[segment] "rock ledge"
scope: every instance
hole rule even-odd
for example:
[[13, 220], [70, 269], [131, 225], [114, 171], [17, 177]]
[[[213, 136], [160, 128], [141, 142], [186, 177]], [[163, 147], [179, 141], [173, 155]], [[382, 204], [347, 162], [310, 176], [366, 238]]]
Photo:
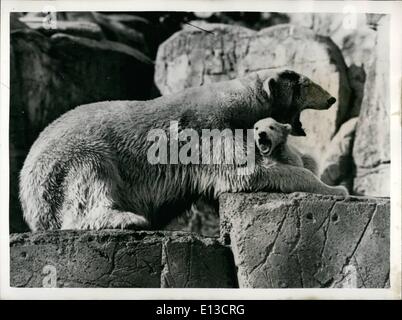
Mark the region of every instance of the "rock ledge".
[[224, 242], [230, 242], [238, 271], [239, 287], [268, 288], [294, 288], [331, 287], [376, 288], [389, 287], [389, 270], [390, 266], [389, 253], [389, 230], [390, 202], [388, 198], [346, 197], [328, 196], [301, 193], [285, 194], [253, 193], [255, 194], [225, 194], [220, 198], [221, 236]]
[[54, 231], [39, 233], [12, 234], [10, 239], [11, 255], [11, 267], [10, 286], [15, 287], [129, 287], [166, 288], [172, 287], [181, 288], [199, 287], [220, 288], [233, 287], [237, 286], [232, 255], [229, 248], [222, 246], [215, 238], [208, 238], [180, 232], [140, 232], [121, 230], [105, 230], [101, 231]]

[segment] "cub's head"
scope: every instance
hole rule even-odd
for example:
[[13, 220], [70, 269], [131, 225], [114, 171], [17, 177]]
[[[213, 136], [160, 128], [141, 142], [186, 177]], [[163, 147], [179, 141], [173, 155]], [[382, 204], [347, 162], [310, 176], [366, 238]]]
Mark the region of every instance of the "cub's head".
[[263, 83], [263, 89], [267, 94], [270, 101], [270, 116], [281, 123], [289, 123], [292, 127], [291, 135], [302, 136], [306, 136], [300, 121], [300, 113], [305, 109], [311, 109], [324, 110], [330, 108], [337, 100], [320, 86], [305, 76], [290, 70], [285, 70], [280, 72], [263, 71], [258, 74]]
[[271, 155], [274, 150], [280, 145], [286, 142], [288, 136], [292, 129], [292, 125], [280, 123], [272, 118], [265, 118], [255, 123], [254, 128], [254, 137], [257, 147], [260, 151], [262, 155], [267, 156]]

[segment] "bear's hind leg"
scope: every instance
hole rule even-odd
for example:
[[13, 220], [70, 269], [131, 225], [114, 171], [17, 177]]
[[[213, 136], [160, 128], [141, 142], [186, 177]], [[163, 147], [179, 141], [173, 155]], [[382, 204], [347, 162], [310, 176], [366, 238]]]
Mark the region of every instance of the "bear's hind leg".
[[84, 162], [70, 171], [66, 180], [68, 182], [64, 191], [64, 202], [62, 210], [62, 222], [61, 229], [75, 229], [88, 230], [111, 229], [143, 229], [147, 228], [149, 224], [146, 218], [138, 214], [125, 210], [124, 205], [121, 200], [125, 195], [125, 187], [118, 170], [112, 159], [104, 157], [102, 161], [90, 161]]
[[106, 181], [98, 180], [93, 182], [89, 185], [85, 185], [74, 193], [72, 198], [69, 202], [70, 205], [64, 209], [62, 229], [99, 230], [100, 229], [145, 229], [149, 224], [146, 218], [132, 212], [117, 209], [118, 199], [118, 195], [113, 182], [108, 179]]

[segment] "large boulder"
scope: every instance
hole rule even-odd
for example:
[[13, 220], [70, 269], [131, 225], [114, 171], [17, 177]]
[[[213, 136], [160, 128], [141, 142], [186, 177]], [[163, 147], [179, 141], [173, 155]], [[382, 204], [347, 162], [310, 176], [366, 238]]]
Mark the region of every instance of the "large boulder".
[[298, 193], [288, 194], [255, 193], [253, 194], [226, 194], [220, 197], [221, 230], [223, 242], [231, 245], [238, 272], [239, 287], [268, 288], [308, 288], [319, 287], [378, 288], [389, 287], [390, 253], [390, 199], [353, 197], [349, 198]]
[[102, 231], [56, 231], [36, 233], [13, 234], [10, 238], [10, 287], [121, 287], [170, 288], [231, 288], [236, 287], [237, 283], [232, 256], [230, 249], [220, 244], [217, 239], [176, 232], [143, 232], [108, 230]]
[[375, 41], [375, 31], [370, 28], [366, 14], [362, 13], [351, 13], [288, 13], [290, 23], [313, 30], [317, 34], [330, 37], [334, 42], [342, 51], [345, 61], [348, 66], [355, 64], [362, 67], [366, 60], [371, 54], [371, 47]]
[[292, 25], [280, 25], [264, 29], [257, 32], [243, 27], [218, 24], [211, 24], [203, 23], [198, 25], [208, 32], [188, 27], [184, 30], [177, 33], [161, 44], [157, 54], [155, 76], [155, 81], [162, 94], [167, 94], [187, 88], [234, 78], [257, 70], [289, 68], [306, 75], [318, 83], [337, 98], [337, 104], [325, 111], [309, 110], [302, 111], [301, 119], [308, 137], [298, 137], [291, 140], [305, 150], [315, 153], [320, 159], [332, 137], [348, 115], [350, 91], [345, 64], [338, 48], [329, 38], [317, 35], [308, 28], [296, 27]]
[[390, 90], [389, 49], [390, 47], [389, 18], [384, 16], [378, 21], [375, 47], [372, 49], [373, 53], [367, 63], [368, 73], [364, 88], [364, 96], [356, 130], [356, 134], [353, 151], [353, 156], [357, 169], [356, 176], [354, 180], [354, 193], [375, 196], [390, 196], [390, 163], [391, 159], [390, 150]]

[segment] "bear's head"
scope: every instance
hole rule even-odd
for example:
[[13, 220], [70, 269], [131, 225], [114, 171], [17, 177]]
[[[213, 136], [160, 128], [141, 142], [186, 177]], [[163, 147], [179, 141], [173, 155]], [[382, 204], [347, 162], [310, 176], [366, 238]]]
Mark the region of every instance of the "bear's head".
[[263, 82], [263, 88], [267, 95], [271, 103], [272, 111], [270, 116], [278, 121], [282, 123], [287, 123], [291, 124], [292, 128], [291, 134], [297, 136], [306, 136], [300, 121], [300, 113], [305, 109], [311, 109], [324, 110], [330, 108], [337, 100], [320, 86], [305, 76], [290, 70], [286, 70], [273, 73], [272, 71], [262, 72], [260, 77]]
[[267, 118], [260, 120], [254, 124], [254, 136], [255, 142], [262, 155], [267, 156], [271, 155], [276, 148], [281, 144], [286, 143], [288, 135], [292, 130], [292, 126], [289, 124], [284, 124], [278, 122], [272, 118]]

